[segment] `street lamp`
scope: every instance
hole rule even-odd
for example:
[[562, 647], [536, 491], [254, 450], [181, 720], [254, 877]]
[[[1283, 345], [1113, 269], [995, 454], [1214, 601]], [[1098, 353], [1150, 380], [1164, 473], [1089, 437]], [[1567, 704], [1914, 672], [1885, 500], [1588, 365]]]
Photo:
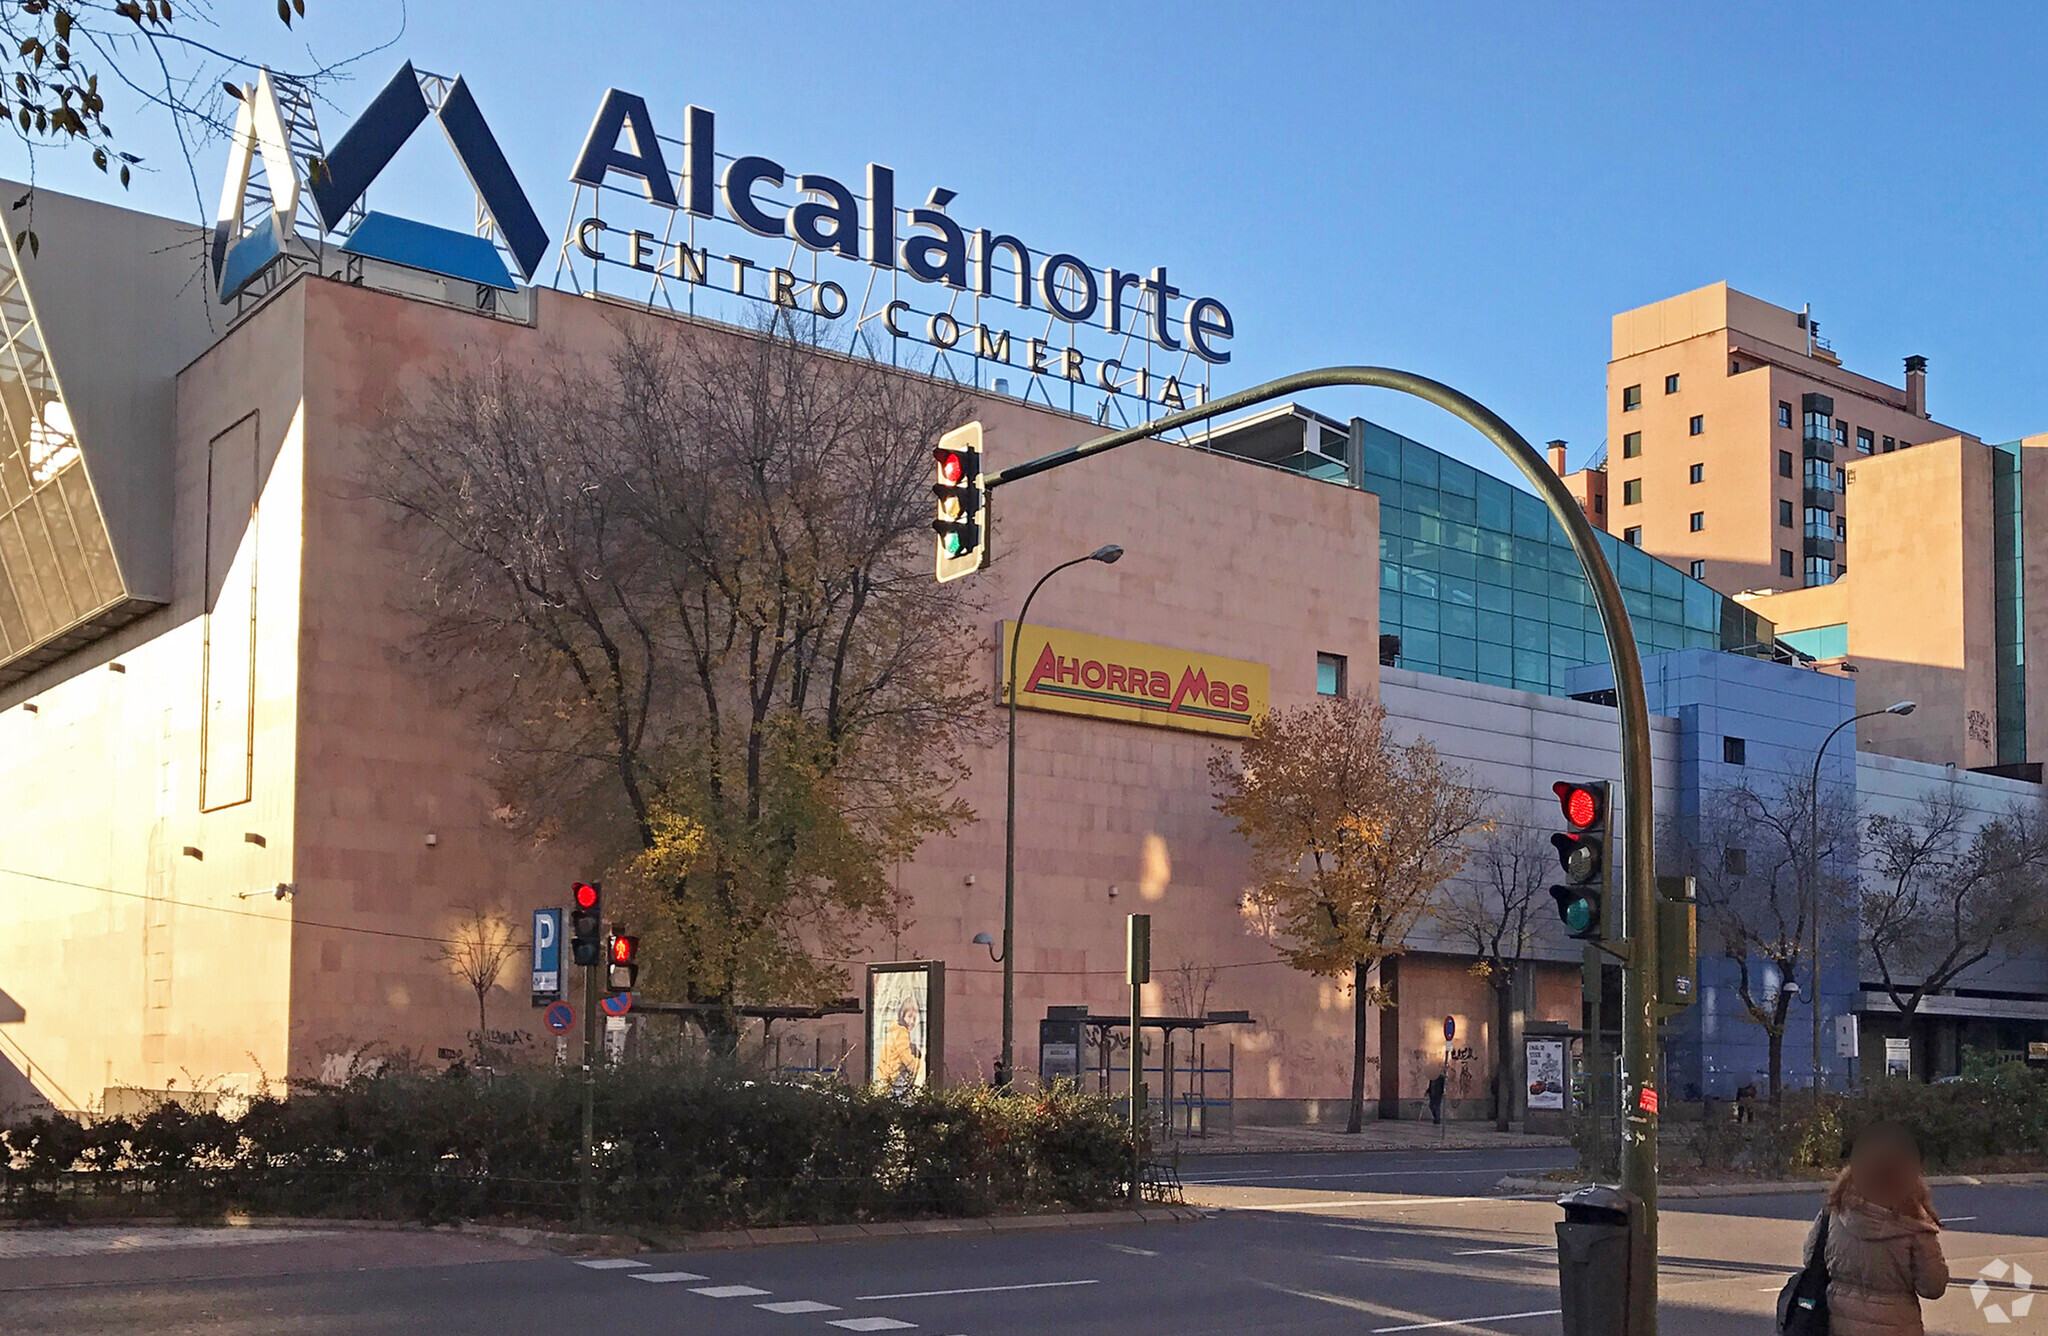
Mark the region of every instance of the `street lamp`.
[[986, 931], [976, 933], [972, 940], [972, 944], [981, 945], [987, 948], [993, 962], [1000, 963], [1004, 957], [996, 951], [994, 937]]
[[1064, 562], [1047, 571], [1032, 587], [1022, 605], [1011, 634], [1008, 657], [1008, 748], [1006, 798], [1004, 916], [1002, 940], [1003, 993], [1001, 1048], [994, 1081], [999, 1088], [1009, 1086], [1013, 1073], [1014, 991], [1015, 847], [1018, 682], [1017, 678], [1018, 646], [1032, 600], [1047, 581], [1062, 570], [1091, 561], [1114, 565], [1124, 554], [1123, 547], [1109, 543], [1082, 557]]
[[1819, 881], [1818, 838], [1818, 786], [1821, 763], [1828, 746], [1839, 732], [1859, 720], [1882, 715], [1906, 716], [1914, 712], [1918, 702], [1903, 700], [1877, 710], [1855, 714], [1836, 725], [1826, 736], [1816, 752], [1812, 770], [1809, 798], [1809, 887], [1814, 897], [1812, 951], [1813, 986], [1811, 1002], [1812, 1010], [1812, 1085], [1817, 1095], [1822, 1079], [1821, 969], [1822, 901]]

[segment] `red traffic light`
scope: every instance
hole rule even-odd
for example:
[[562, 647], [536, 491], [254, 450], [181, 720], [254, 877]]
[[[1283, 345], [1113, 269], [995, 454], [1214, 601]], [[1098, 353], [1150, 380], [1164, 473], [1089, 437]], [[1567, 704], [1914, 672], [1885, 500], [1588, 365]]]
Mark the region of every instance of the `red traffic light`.
[[616, 935], [611, 939], [610, 954], [611, 963], [619, 965], [626, 965], [634, 963], [637, 950], [637, 938], [629, 935]]
[[933, 452], [941, 482], [955, 486], [963, 481], [965, 474], [965, 466], [961, 454], [957, 451], [940, 448]]
[[599, 890], [592, 884], [578, 883], [573, 886], [573, 896], [576, 908], [585, 911], [593, 910], [599, 902]]
[[1552, 787], [1560, 802], [1564, 818], [1573, 828], [1584, 829], [1597, 823], [1603, 815], [1600, 798], [1592, 789], [1582, 785], [1559, 781]]

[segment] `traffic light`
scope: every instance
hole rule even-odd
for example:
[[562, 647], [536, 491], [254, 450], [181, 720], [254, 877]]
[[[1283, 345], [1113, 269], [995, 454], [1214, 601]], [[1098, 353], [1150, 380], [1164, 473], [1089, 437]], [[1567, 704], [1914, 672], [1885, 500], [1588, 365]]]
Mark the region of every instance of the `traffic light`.
[[579, 966], [592, 968], [603, 961], [601, 891], [598, 883], [574, 883], [572, 891], [571, 932], [572, 961]]
[[982, 477], [982, 425], [975, 421], [944, 434], [933, 452], [935, 471], [934, 496], [937, 511], [932, 525], [936, 533], [936, 579], [943, 583], [983, 569], [988, 563], [987, 534], [983, 516], [985, 493]]
[[637, 936], [616, 934], [611, 937], [608, 954], [608, 991], [614, 993], [631, 992], [637, 978]]
[[1567, 829], [1550, 837], [1564, 873], [1564, 883], [1549, 887], [1560, 917], [1573, 939], [1597, 941], [1603, 939], [1603, 906], [1610, 883], [1609, 787], [1606, 781], [1559, 782], [1553, 785]]

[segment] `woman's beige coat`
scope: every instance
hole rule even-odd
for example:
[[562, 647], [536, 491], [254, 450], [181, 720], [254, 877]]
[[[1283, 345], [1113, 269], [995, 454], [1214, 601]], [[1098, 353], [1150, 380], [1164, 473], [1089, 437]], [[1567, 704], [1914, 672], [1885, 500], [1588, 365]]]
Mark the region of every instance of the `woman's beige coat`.
[[[1950, 1278], [1936, 1226], [1916, 1216], [1904, 1216], [1851, 1197], [1844, 1208], [1832, 1214], [1827, 1249], [1830, 1336], [1925, 1336], [1919, 1300], [1940, 1298]], [[1819, 1230], [1818, 1219], [1808, 1233], [1803, 1256], [1810, 1258]]]

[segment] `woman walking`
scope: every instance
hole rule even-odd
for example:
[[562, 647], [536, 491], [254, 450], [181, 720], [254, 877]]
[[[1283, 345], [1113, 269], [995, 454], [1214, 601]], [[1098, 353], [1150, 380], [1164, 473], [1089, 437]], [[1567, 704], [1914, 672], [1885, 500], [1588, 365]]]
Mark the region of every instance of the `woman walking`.
[[1905, 1126], [1879, 1122], [1863, 1129], [1856, 1137], [1849, 1160], [1831, 1188], [1822, 1217], [1815, 1221], [1804, 1248], [1810, 1262], [1817, 1241], [1826, 1240], [1828, 1336], [1925, 1336], [1920, 1301], [1941, 1298], [1950, 1277], [1939, 1239], [1941, 1223], [1932, 1206], [1917, 1143]]

